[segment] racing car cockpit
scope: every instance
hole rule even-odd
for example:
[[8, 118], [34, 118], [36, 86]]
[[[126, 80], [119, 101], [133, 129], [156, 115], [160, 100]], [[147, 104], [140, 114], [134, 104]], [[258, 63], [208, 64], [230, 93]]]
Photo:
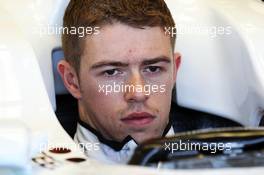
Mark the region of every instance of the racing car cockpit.
[[[264, 129], [260, 126], [264, 126], [264, 52], [262, 47], [264, 39], [263, 30], [264, 4], [262, 0], [235, 0], [231, 1], [225, 0], [165, 0], [176, 22], [177, 31], [176, 50], [182, 54], [182, 62], [177, 77], [177, 81], [173, 97], [174, 107], [170, 110], [173, 115], [169, 118], [177, 135], [166, 138], [148, 140], [137, 147], [131, 159], [127, 165], [108, 165], [91, 159], [84, 154], [82, 148], [73, 141], [78, 119], [78, 106], [77, 101], [67, 90], [57, 70], [58, 62], [64, 58], [62, 47], [60, 29], [65, 9], [70, 1], [58, 0], [38, 1], [29, 0], [15, 3], [6, 1], [0, 2], [0, 98], [0, 174], [106, 174], [151, 174], [172, 174], [178, 172], [182, 174], [197, 173], [227, 173], [232, 174], [253, 172], [259, 175], [263, 170]], [[240, 167], [251, 167], [249, 170]], [[188, 126], [181, 124], [188, 122]]]

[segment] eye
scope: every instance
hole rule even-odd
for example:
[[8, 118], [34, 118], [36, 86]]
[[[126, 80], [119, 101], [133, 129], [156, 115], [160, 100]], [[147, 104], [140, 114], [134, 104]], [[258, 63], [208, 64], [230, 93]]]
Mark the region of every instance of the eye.
[[145, 68], [145, 72], [154, 73], [160, 72], [161, 71], [161, 67], [157, 66], [147, 66], [149, 67]]
[[121, 73], [118, 69], [110, 69], [105, 71], [102, 73], [106, 76], [114, 76]]

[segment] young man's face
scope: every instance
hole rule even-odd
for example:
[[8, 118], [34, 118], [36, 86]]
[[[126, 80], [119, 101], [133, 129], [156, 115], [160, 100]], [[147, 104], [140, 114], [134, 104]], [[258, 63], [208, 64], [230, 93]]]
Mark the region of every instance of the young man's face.
[[139, 143], [145, 140], [162, 136], [164, 130], [168, 123], [171, 100], [171, 95], [174, 84], [175, 86], [176, 72], [179, 62], [179, 56], [173, 54], [170, 39], [160, 27], [154, 27], [142, 29], [135, 28], [122, 24], [116, 23], [112, 25], [106, 25], [100, 29], [100, 34], [86, 37], [85, 42], [85, 48], [81, 58], [80, 70], [78, 79], [75, 74], [72, 74], [73, 80], [76, 84], [76, 90], [70, 91], [79, 101], [80, 118], [102, 134], [105, 138], [117, 141], [122, 141], [126, 136], [130, 135]]

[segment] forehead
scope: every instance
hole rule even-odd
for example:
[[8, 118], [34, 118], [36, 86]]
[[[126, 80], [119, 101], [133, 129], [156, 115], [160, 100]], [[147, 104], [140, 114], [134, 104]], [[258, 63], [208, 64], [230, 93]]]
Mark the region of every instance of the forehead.
[[119, 61], [131, 63], [139, 61], [143, 59], [149, 58], [153, 58], [157, 57], [162, 56], [172, 57], [172, 50], [169, 36], [166, 36], [164, 30], [160, 27], [147, 27], [143, 29], [131, 27], [120, 23], [116, 23], [111, 25], [106, 25], [101, 28], [99, 34], [86, 37], [84, 43], [84, 50], [82, 56], [82, 60], [87, 64], [92, 64], [99, 61]]

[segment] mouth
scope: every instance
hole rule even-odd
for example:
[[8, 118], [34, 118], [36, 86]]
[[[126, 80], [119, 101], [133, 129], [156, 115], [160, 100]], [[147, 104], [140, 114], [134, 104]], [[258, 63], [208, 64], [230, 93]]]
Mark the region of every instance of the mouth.
[[144, 126], [151, 123], [155, 118], [156, 117], [150, 114], [151, 113], [143, 112], [134, 112], [136, 113], [132, 113], [125, 117], [126, 118], [121, 119], [122, 122], [127, 125], [134, 126]]

